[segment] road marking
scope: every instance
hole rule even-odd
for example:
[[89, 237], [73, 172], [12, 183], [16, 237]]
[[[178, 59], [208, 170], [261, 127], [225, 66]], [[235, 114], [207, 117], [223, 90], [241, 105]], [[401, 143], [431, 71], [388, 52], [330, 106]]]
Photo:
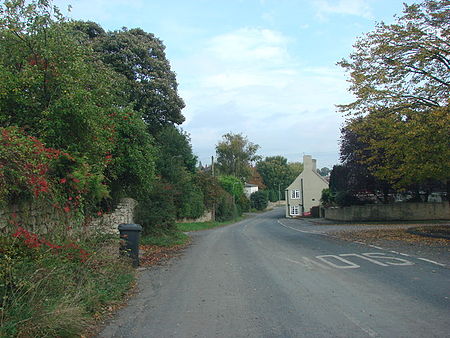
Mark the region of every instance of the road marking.
[[282, 226], [298, 232], [311, 234], [322, 235], [326, 235], [323, 232], [312, 230], [309, 231], [297, 229], [286, 225], [281, 222], [282, 221], [278, 220], [276, 221]]
[[385, 251], [387, 250], [383, 248], [378, 246], [373, 245], [369, 245], [367, 246], [371, 247], [381, 250], [385, 250]]
[[379, 335], [377, 332], [366, 326], [364, 326], [356, 319], [348, 314], [344, 312], [342, 312], [347, 319], [349, 320], [366, 333], [371, 337], [379, 337]]
[[339, 256], [344, 257], [354, 256], [359, 258], [364, 259], [378, 265], [383, 266], [388, 266], [388, 265], [375, 260], [365, 256], [357, 254], [342, 254]]
[[308, 267], [312, 267], [312, 265], [315, 265], [321, 268], [328, 270], [330, 269], [329, 267], [322, 264], [318, 262], [316, 262], [309, 258], [303, 256], [301, 258], [303, 262], [298, 261], [288, 258], [284, 257], [280, 257], [283, 259], [290, 262], [302, 265]]
[[[333, 255], [319, 255], [321, 256], [316, 256], [316, 258], [331, 266], [335, 268], [342, 269], [350, 269], [359, 268], [360, 266], [339, 256]], [[333, 258], [346, 264], [347, 265], [340, 265], [334, 264], [334, 263], [327, 260], [326, 258]]]
[[445, 267], [447, 265], [439, 263], [425, 258], [417, 258], [417, 259], [428, 262], [434, 264], [438, 265], [439, 266]]
[[407, 266], [414, 265], [414, 263], [407, 260], [390, 256], [388, 256], [383, 253], [363, 253], [362, 255], [366, 256], [370, 258], [376, 258], [380, 260], [384, 259], [386, 264], [390, 265], [399, 266]]

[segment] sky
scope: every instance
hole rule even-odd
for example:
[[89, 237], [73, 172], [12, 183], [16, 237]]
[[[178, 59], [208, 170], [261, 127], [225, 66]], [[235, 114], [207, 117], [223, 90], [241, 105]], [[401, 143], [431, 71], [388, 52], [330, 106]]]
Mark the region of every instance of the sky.
[[[264, 157], [282, 155], [292, 162], [301, 161], [304, 153], [316, 158], [318, 167], [331, 167], [339, 162], [339, 145], [340, 129], [345, 120], [337, 110], [335, 105], [349, 103], [353, 99], [348, 90], [348, 76], [336, 63], [352, 54], [352, 46], [358, 37], [373, 30], [377, 22], [391, 23], [402, 12], [403, 3], [412, 4], [415, 0], [56, 0], [52, 2], [71, 18], [98, 22], [105, 30], [117, 30], [123, 27], [133, 28], [139, 27], [161, 39], [166, 47], [166, 55], [177, 78], [180, 94], [187, 106], [182, 110], [186, 120], [180, 127], [190, 134], [193, 150], [203, 164], [208, 164], [215, 153], [215, 146], [227, 132], [241, 133], [260, 146], [258, 154]], [[69, 4], [72, 8], [69, 14], [66, 10]]]

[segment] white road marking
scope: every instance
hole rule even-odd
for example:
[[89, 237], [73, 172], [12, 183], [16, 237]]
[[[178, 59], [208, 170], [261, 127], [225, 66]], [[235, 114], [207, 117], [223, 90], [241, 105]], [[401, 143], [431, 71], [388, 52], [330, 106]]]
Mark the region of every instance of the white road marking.
[[366, 326], [364, 326], [356, 319], [352, 316], [344, 312], [342, 312], [347, 319], [349, 320], [366, 333], [371, 337], [378, 337], [380, 336], [377, 332], [370, 328]]
[[399, 255], [405, 256], [408, 257], [412, 257], [410, 255], [403, 253], [399, 253]]
[[312, 230], [309, 231], [297, 229], [286, 225], [284, 224], [279, 220], [277, 222], [282, 226], [298, 232], [313, 234], [320, 235], [326, 235], [323, 232]]
[[383, 266], [388, 266], [388, 265], [375, 260], [365, 256], [357, 254], [341, 254], [340, 257], [346, 257], [353, 256], [358, 257], [362, 259], [364, 259], [378, 265]]
[[[321, 256], [316, 256], [316, 258], [331, 266], [335, 268], [342, 269], [350, 269], [359, 268], [360, 266], [339, 256], [333, 255], [319, 255]], [[337, 265], [332, 262], [328, 261], [326, 258], [333, 258], [346, 264], [348, 265]]]
[[383, 248], [378, 246], [373, 245], [369, 245], [367, 246], [371, 247], [381, 250], [385, 250], [385, 251], [387, 250]]
[[390, 265], [401, 266], [405, 266], [414, 265], [414, 263], [407, 260], [390, 256], [387, 256], [383, 253], [363, 253], [362, 255], [372, 258], [375, 258], [381, 260], [385, 260], [385, 263]]
[[439, 266], [445, 267], [447, 265], [439, 263], [425, 258], [417, 258], [417, 259], [428, 262], [434, 264], [438, 265]]
[[330, 269], [329, 267], [322, 264], [318, 262], [316, 262], [307, 257], [302, 256], [304, 257], [300, 258], [302, 259], [302, 262], [294, 260], [289, 258], [283, 257], [281, 258], [287, 261], [305, 266], [310, 267], [313, 265], [315, 265], [321, 268], [328, 270]]

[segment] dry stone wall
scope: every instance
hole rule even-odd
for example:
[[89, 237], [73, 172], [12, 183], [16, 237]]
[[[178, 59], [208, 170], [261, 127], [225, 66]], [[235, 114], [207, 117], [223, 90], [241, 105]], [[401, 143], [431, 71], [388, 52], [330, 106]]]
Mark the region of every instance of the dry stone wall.
[[325, 209], [325, 218], [327, 219], [339, 221], [379, 221], [412, 220], [450, 220], [450, 205], [447, 201], [440, 203], [405, 203], [383, 204], [377, 204], [358, 206], [354, 206], [339, 208], [329, 208]]
[[5, 233], [14, 232], [19, 225], [34, 233], [41, 234], [48, 233], [57, 229], [60, 233], [71, 232], [80, 229], [85, 232], [94, 231], [99, 231], [105, 233], [118, 233], [118, 225], [122, 223], [133, 223], [133, 218], [134, 210], [137, 204], [136, 200], [129, 198], [122, 198], [116, 209], [112, 212], [93, 219], [88, 222], [84, 219], [70, 212], [66, 212], [43, 202], [26, 203], [19, 205], [13, 205], [3, 210], [0, 209], [0, 233]]

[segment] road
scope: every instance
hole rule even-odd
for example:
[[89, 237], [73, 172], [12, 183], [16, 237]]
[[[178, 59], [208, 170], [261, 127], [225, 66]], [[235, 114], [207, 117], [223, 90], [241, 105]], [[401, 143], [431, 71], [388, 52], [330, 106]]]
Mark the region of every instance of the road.
[[450, 337], [450, 262], [440, 262], [399, 252], [395, 253], [358, 243], [346, 242], [314, 230], [301, 221], [284, 219], [282, 209], [276, 209], [226, 227], [195, 233], [192, 244], [180, 258], [174, 259], [164, 266], [154, 267], [142, 271], [139, 280], [139, 292], [101, 332], [100, 337]]

